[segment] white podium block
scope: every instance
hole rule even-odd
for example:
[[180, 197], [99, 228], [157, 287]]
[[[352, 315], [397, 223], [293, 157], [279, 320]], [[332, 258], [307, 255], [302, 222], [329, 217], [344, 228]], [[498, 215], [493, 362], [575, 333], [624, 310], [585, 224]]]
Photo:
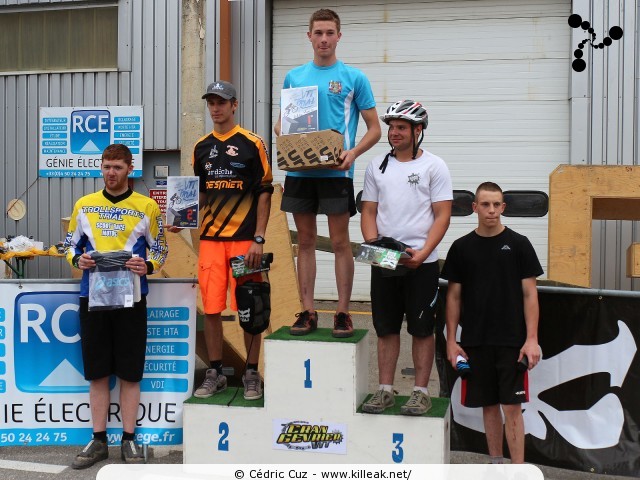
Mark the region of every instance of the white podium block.
[[[248, 402], [244, 401], [242, 388], [229, 388], [225, 391], [213, 397], [219, 404], [206, 403], [201, 399], [192, 398], [187, 402], [200, 402], [198, 403], [185, 403], [184, 407], [188, 408], [188, 412], [183, 410], [183, 463], [253, 463], [253, 461], [241, 461], [242, 456], [251, 457], [251, 452], [258, 450], [266, 450], [264, 439], [270, 439], [271, 426], [266, 420], [262, 400], [252, 401], [260, 406], [254, 407], [245, 406]], [[227, 407], [226, 404], [237, 390], [237, 401], [232, 404], [237, 406]]]
[[330, 329], [321, 329], [302, 337], [295, 337], [288, 334], [288, 327], [284, 327], [268, 337], [264, 342], [265, 374], [265, 384], [269, 389], [269, 393], [265, 398], [265, 405], [271, 414], [288, 418], [315, 413], [314, 417], [318, 420], [329, 418], [344, 420], [351, 417], [367, 395], [369, 348], [366, 330], [356, 330], [353, 337], [342, 339], [333, 339]]
[[230, 388], [208, 399], [191, 398], [184, 405], [184, 463], [293, 464], [318, 463], [348, 464], [405, 463], [449, 463], [449, 399], [432, 398], [433, 406], [427, 414], [417, 417], [399, 416], [399, 408], [409, 397], [396, 397], [396, 405], [380, 415], [361, 414], [361, 405], [368, 396], [367, 387], [369, 351], [366, 330], [356, 330], [350, 339], [332, 339], [330, 329], [320, 329], [307, 336], [291, 337], [286, 326], [265, 338], [265, 383], [264, 398], [256, 401], [244, 401], [242, 389]]
[[[432, 409], [446, 405], [444, 417], [431, 417], [427, 416], [413, 417], [395, 414], [372, 415], [368, 414], [357, 414], [348, 426], [353, 433], [348, 446], [348, 456], [352, 461], [344, 463], [363, 463], [367, 464], [384, 463], [428, 464], [448, 464], [450, 456], [449, 442], [450, 428], [450, 417], [448, 403], [445, 399], [434, 399], [434, 405]], [[407, 401], [409, 397], [396, 397], [396, 404], [398, 408]], [[436, 405], [435, 400], [440, 400], [440, 405]]]

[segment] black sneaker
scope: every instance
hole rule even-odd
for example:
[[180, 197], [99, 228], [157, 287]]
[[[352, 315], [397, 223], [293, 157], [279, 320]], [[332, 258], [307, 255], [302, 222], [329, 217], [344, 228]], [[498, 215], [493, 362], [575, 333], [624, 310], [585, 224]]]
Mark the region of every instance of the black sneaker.
[[352, 319], [350, 314], [342, 312], [334, 314], [334, 327], [331, 335], [335, 338], [347, 338], [353, 336], [353, 324]]
[[123, 440], [121, 446], [121, 456], [123, 461], [128, 464], [142, 464], [146, 463], [146, 459], [141, 446], [136, 444], [133, 440]]
[[100, 461], [106, 460], [108, 457], [108, 447], [106, 442], [96, 439], [92, 439], [76, 457], [71, 466], [74, 469], [83, 469], [88, 468]]
[[296, 314], [297, 319], [294, 324], [294, 325], [290, 327], [290, 334], [292, 335], [299, 336], [306, 335], [317, 329], [317, 312], [307, 310]]

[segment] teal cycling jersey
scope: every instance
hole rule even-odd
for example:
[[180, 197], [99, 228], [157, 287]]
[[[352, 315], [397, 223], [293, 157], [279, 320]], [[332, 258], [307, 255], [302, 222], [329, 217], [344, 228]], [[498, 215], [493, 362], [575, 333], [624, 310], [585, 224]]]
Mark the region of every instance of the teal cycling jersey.
[[[376, 107], [376, 105], [370, 83], [363, 72], [340, 61], [328, 67], [317, 66], [312, 61], [289, 71], [285, 78], [283, 88], [293, 88], [314, 85], [318, 87], [319, 130], [333, 129], [344, 135], [344, 150], [351, 150], [355, 145], [357, 127], [361, 111]], [[354, 165], [348, 172], [331, 169], [324, 169], [287, 172], [287, 175], [303, 177], [343, 177], [348, 176], [353, 179]]]

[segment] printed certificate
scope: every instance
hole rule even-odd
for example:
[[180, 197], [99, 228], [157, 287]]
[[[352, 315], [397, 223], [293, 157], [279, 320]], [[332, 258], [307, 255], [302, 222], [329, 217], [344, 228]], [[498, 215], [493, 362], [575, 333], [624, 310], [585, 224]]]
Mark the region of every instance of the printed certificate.
[[192, 229], [198, 228], [199, 200], [199, 178], [196, 176], [169, 176], [167, 179], [167, 194], [166, 225]]
[[308, 87], [303, 87], [284, 89], [281, 92], [281, 131], [282, 135], [301, 133], [306, 133], [318, 131], [318, 86], [310, 86]]

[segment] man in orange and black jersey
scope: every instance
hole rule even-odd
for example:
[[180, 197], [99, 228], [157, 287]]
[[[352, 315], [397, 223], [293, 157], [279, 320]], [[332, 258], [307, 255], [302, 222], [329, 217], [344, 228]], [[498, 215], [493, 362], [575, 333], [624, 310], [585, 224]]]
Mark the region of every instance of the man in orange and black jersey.
[[[238, 106], [236, 88], [226, 81], [218, 81], [209, 85], [202, 98], [206, 99], [208, 109], [214, 125], [213, 131], [199, 140], [195, 145], [192, 159], [195, 175], [200, 177], [200, 203], [203, 213], [200, 233], [199, 272], [198, 278], [205, 311], [205, 336], [210, 365], [203, 383], [193, 394], [198, 397], [205, 398], [225, 389], [227, 384], [222, 368], [223, 333], [220, 313], [226, 308], [227, 290], [231, 284], [231, 309], [237, 310], [235, 295], [235, 279], [230, 275], [229, 258], [244, 255], [246, 264], [257, 269], [261, 260], [273, 189], [271, 164], [264, 142], [259, 136], [237, 125], [234, 119], [234, 113]], [[244, 337], [247, 354], [247, 369], [243, 378], [245, 400], [252, 400], [262, 398], [262, 386], [258, 368], [261, 339], [245, 332]], [[249, 280], [261, 281], [260, 274], [253, 274], [258, 276]]]

